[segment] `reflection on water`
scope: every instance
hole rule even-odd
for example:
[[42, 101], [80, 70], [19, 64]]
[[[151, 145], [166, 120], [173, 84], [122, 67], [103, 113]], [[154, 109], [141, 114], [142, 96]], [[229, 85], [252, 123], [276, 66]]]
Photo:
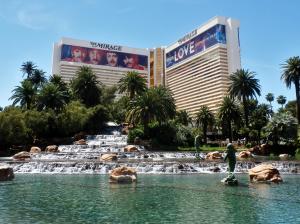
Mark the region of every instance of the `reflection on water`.
[[300, 177], [293, 175], [284, 175], [283, 178], [285, 182], [281, 184], [249, 184], [247, 175], [237, 175], [240, 185], [236, 187], [223, 186], [220, 181], [226, 174], [206, 175], [138, 175], [138, 183], [118, 185], [108, 183], [108, 176], [104, 175], [17, 175], [15, 180], [11, 182], [0, 183], [0, 217], [1, 223], [148, 223], [251, 223], [299, 223], [300, 189]]

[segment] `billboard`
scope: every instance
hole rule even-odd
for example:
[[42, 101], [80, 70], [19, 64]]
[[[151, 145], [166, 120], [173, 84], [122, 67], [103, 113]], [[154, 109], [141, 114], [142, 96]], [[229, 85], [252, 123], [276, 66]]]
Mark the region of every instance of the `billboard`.
[[166, 67], [168, 68], [196, 54], [201, 52], [214, 45], [219, 43], [224, 44], [226, 44], [226, 40], [225, 25], [217, 24], [206, 31], [194, 37], [188, 41], [174, 49], [166, 53]]
[[119, 52], [108, 50], [98, 49], [94, 48], [90, 48], [63, 44], [61, 51], [61, 61], [74, 62], [97, 65], [126, 68], [130, 69], [143, 70], [147, 70], [148, 64], [148, 56], [129, 53]]

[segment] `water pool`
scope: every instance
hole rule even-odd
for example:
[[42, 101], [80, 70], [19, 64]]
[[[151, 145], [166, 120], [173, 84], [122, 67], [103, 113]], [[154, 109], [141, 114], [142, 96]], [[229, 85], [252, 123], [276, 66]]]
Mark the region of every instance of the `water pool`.
[[0, 182], [0, 223], [248, 223], [300, 223], [300, 175], [283, 175], [284, 184], [249, 184], [247, 175], [237, 175], [240, 185], [236, 187], [223, 186], [220, 181], [226, 174], [168, 175], [138, 175], [138, 184], [120, 185], [109, 185], [107, 175], [48, 175], [18, 174], [12, 182]]

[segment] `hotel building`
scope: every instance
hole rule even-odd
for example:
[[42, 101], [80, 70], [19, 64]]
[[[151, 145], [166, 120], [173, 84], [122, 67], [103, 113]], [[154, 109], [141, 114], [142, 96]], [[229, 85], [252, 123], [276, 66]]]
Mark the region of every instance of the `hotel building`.
[[241, 68], [239, 39], [239, 22], [230, 18], [222, 17], [217, 16], [212, 19], [198, 28], [194, 30], [167, 47], [162, 47], [151, 49], [132, 48], [123, 46], [107, 44], [90, 41], [84, 41], [67, 38], [63, 38], [59, 43], [54, 43], [52, 74], [60, 74], [67, 83], [74, 77], [76, 72], [80, 66], [85, 65], [91, 66], [99, 81], [108, 86], [116, 85], [122, 76], [129, 71], [136, 71], [145, 77], [147, 81], [148, 87], [163, 85], [167, 86], [171, 90], [176, 101], [177, 110], [187, 110], [192, 117], [198, 112], [201, 106], [205, 105], [214, 113], [217, 111], [224, 96], [226, 95], [229, 84], [229, 75], [237, 70]]
[[165, 70], [166, 84], [171, 90], [176, 101], [177, 110], [187, 110], [192, 117], [199, 111], [200, 107], [205, 105], [213, 112], [217, 112], [223, 98], [226, 94], [230, 83], [228, 78], [230, 74], [241, 68], [239, 40], [239, 22], [230, 18], [220, 17], [216, 17], [205, 24], [189, 33], [179, 40], [165, 49]]

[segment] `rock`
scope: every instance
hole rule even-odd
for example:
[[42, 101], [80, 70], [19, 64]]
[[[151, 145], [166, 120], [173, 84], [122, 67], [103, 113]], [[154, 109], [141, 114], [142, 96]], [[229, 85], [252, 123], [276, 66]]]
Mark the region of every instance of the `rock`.
[[240, 158], [251, 158], [252, 157], [252, 153], [248, 151], [241, 151], [238, 156]]
[[144, 153], [143, 158], [147, 159], [148, 157], [149, 159], [149, 155], [145, 154]]
[[178, 170], [179, 168], [180, 170], [185, 168], [184, 167], [182, 164], [179, 164], [178, 166]]
[[280, 154], [279, 157], [280, 159], [285, 160], [289, 158], [289, 155], [287, 154]]
[[220, 152], [216, 151], [214, 152], [210, 152], [206, 155], [206, 159], [211, 160], [218, 159], [222, 159], [222, 154]]
[[282, 179], [278, 170], [271, 165], [269, 164], [262, 164], [248, 170], [250, 179], [250, 181], [259, 182], [264, 181], [277, 182], [275, 183], [282, 182]]
[[134, 142], [135, 145], [140, 145], [141, 143], [141, 139], [139, 137], [135, 137]]
[[119, 167], [112, 170], [109, 178], [111, 183], [129, 183], [136, 182], [137, 178], [137, 174], [135, 169], [122, 166], [124, 167]]
[[30, 152], [31, 153], [40, 153], [41, 151], [42, 150], [38, 147], [35, 146], [31, 147]]
[[58, 146], [56, 145], [50, 145], [46, 147], [45, 151], [48, 152], [58, 152]]
[[3, 165], [5, 166], [0, 166], [0, 181], [5, 181], [12, 180], [14, 177], [13, 169], [10, 167]]
[[260, 155], [258, 154], [262, 153], [260, 151], [260, 147], [259, 146], [255, 146], [247, 150], [251, 153], [256, 154]]
[[81, 139], [77, 141], [74, 143], [77, 145], [87, 145], [86, 140], [85, 139]]
[[75, 142], [76, 141], [81, 140], [81, 139], [85, 139], [86, 133], [84, 132], [80, 132], [76, 134], [75, 134], [73, 138]]
[[21, 160], [30, 159], [31, 157], [30, 153], [26, 151], [22, 151], [18, 153], [13, 156], [13, 159], [17, 160]]
[[124, 147], [124, 152], [139, 152], [138, 148], [136, 146], [132, 145], [126, 145], [128, 146]]
[[234, 175], [235, 174], [230, 173], [228, 176], [221, 180], [221, 182], [227, 185], [232, 186], [237, 186], [238, 184], [238, 182]]
[[270, 153], [270, 148], [272, 147], [268, 144], [263, 144], [261, 145], [260, 146], [260, 151], [261, 155], [266, 155]]
[[104, 154], [100, 157], [100, 161], [116, 161], [117, 159], [117, 155], [115, 154]]
[[210, 169], [210, 171], [215, 172], [220, 172], [220, 168], [218, 167], [214, 167]]

